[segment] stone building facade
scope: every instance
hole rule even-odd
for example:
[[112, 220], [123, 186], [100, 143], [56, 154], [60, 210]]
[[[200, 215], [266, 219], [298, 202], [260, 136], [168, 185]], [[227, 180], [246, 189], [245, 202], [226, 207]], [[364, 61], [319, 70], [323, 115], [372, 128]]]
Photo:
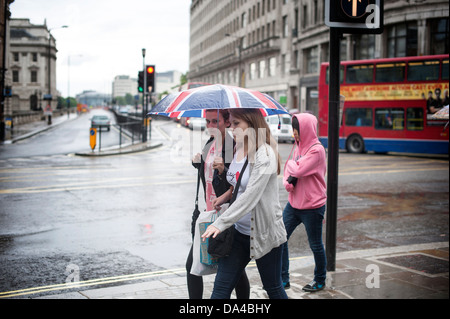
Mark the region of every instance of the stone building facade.
[[[317, 114], [318, 83], [320, 64], [329, 61], [329, 28], [324, 24], [325, 0], [192, 0], [190, 11], [190, 60], [188, 80], [241, 86], [261, 91], [271, 95], [290, 109], [308, 110]], [[341, 60], [352, 60], [438, 54], [449, 54], [449, 0], [391, 0], [384, 2], [384, 32], [380, 35], [355, 35], [345, 34], [341, 42]]]
[[[56, 87], [56, 55], [57, 51], [55, 38], [51, 34], [46, 24], [40, 25], [31, 24], [29, 19], [10, 19], [10, 38], [8, 71], [12, 89], [11, 104], [11, 108], [13, 113], [44, 110], [50, 103], [52, 110], [56, 110], [58, 93]], [[53, 97], [51, 101], [47, 100], [49, 96]]]

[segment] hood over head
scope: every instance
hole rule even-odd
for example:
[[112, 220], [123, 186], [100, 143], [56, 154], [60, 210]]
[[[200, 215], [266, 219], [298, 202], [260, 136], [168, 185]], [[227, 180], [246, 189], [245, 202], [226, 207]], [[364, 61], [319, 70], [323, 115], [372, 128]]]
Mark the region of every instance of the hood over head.
[[300, 155], [304, 155], [313, 144], [320, 143], [317, 134], [317, 128], [318, 122], [317, 117], [309, 113], [299, 113], [292, 115], [297, 118], [299, 123], [299, 140], [298, 144], [299, 150]]

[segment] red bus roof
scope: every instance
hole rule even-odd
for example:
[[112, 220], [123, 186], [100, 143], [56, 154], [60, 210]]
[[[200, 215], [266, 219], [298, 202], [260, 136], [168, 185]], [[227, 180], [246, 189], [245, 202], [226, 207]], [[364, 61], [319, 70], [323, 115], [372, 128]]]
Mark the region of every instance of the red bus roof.
[[[361, 60], [357, 60], [341, 61], [341, 64], [345, 65], [362, 64], [384, 63], [395, 62], [401, 62], [418, 61], [423, 60], [438, 59], [442, 59], [449, 58], [449, 54], [445, 55], [439, 55], [417, 56], [407, 57], [389, 58], [371, 59]], [[324, 66], [328, 66], [330, 62], [325, 62], [320, 65]]]

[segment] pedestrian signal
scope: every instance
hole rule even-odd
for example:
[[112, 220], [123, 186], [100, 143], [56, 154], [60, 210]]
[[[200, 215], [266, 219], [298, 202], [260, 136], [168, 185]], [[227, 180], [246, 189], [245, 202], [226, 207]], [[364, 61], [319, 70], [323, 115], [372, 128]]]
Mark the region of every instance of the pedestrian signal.
[[383, 20], [384, 0], [325, 0], [325, 24], [330, 27], [342, 29], [343, 33], [378, 34], [383, 33]]

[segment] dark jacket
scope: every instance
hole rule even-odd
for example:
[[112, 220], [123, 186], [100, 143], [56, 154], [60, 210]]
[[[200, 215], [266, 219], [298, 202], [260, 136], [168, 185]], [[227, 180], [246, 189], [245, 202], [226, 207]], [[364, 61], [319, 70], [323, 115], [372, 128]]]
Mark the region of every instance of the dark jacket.
[[[212, 183], [216, 196], [219, 197], [229, 189], [231, 185], [227, 182], [226, 175], [228, 169], [231, 162], [231, 160], [227, 163], [227, 160], [225, 160], [225, 170], [220, 175], [215, 169]], [[214, 143], [214, 139], [212, 136], [206, 143], [202, 150], [201, 163], [192, 163], [193, 166], [199, 170], [204, 192], [206, 197], [206, 184], [204, 171], [205, 167], [205, 162], [206, 158], [211, 146], [211, 143]], [[225, 144], [222, 148], [222, 158], [226, 159], [230, 158], [231, 159], [233, 158], [233, 152], [235, 143], [232, 137], [226, 132], [225, 140]]]

